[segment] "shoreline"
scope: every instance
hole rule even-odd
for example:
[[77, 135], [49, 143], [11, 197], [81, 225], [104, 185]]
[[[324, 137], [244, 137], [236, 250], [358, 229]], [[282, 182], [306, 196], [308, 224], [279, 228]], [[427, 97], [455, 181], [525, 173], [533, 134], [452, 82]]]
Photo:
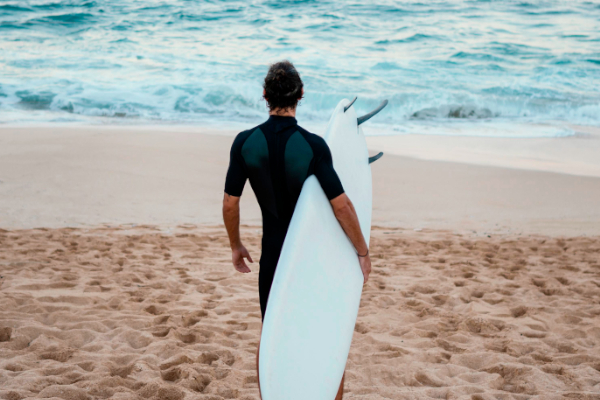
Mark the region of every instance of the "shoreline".
[[[542, 171], [584, 176], [600, 177], [600, 159], [595, 155], [600, 154], [600, 127], [568, 124], [575, 134], [568, 136], [544, 137], [499, 137], [464, 135], [430, 134], [388, 134], [386, 130], [369, 127], [363, 128], [370, 153], [382, 151], [386, 154], [407, 157], [421, 160], [440, 161], [483, 166], [491, 166], [530, 171]], [[233, 137], [251, 124], [238, 123], [240, 129], [235, 129], [235, 125], [224, 128], [209, 124], [203, 125], [183, 121], [180, 123], [165, 122], [167, 123], [126, 124], [52, 123], [0, 124], [0, 135], [10, 132], [37, 129], [44, 131], [64, 130], [69, 131], [143, 132], [182, 133]], [[313, 133], [321, 134], [327, 124], [322, 124]]]
[[[212, 225], [221, 223], [220, 207], [231, 142], [236, 131], [229, 129], [175, 129], [157, 126], [153, 129], [138, 126], [28, 127], [10, 128], [0, 127], [0, 229], [11, 229], [43, 227], [95, 227], [104, 224], [128, 224], [174, 226], [183, 224]], [[409, 229], [428, 229], [485, 234], [540, 234], [558, 236], [599, 235], [600, 228], [600, 161], [590, 156], [600, 153], [600, 134], [593, 129], [584, 137], [541, 139], [510, 139], [436, 136], [369, 136], [367, 140], [372, 153], [383, 147], [386, 155], [373, 165], [373, 225]], [[242, 224], [261, 225], [260, 211], [248, 183], [242, 197]], [[560, 156], [565, 160], [561, 163], [551, 162]]]
[[417, 135], [411, 134], [390, 136], [386, 135], [368, 136], [366, 141], [372, 151], [381, 151], [400, 156], [405, 156], [423, 160], [444, 161], [483, 166], [490, 166], [529, 171], [542, 171], [581, 176], [600, 177], [600, 128], [593, 127], [571, 126], [576, 133], [572, 136], [540, 138], [509, 138], [433, 135]]

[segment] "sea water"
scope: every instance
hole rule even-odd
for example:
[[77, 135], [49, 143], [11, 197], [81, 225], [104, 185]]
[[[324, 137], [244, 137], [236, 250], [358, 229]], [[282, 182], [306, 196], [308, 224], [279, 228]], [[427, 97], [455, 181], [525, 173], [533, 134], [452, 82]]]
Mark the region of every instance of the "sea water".
[[588, 1], [337, 1], [65, 0], [0, 0], [0, 123], [185, 124], [239, 128], [260, 123], [268, 116], [262, 93], [262, 82], [270, 63], [286, 58], [294, 63], [305, 82], [305, 97], [299, 105], [297, 117], [301, 124], [316, 127], [325, 125], [334, 106], [343, 98], [360, 98], [355, 104], [358, 113], [365, 113], [387, 98], [390, 105], [368, 125], [380, 134], [418, 133], [522, 137], [570, 135], [574, 124], [600, 126], [600, 3]]

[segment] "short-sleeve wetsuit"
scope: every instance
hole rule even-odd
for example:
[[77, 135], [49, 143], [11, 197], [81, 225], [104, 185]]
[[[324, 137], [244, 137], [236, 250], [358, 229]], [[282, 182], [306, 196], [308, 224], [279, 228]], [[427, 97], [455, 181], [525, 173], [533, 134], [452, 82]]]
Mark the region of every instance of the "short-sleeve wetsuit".
[[311, 175], [315, 174], [329, 201], [345, 192], [339, 178], [333, 167], [331, 153], [326, 143], [321, 137], [311, 133], [299, 126], [295, 117], [272, 116], [264, 123], [237, 135], [231, 147], [230, 161], [225, 184], [225, 193], [234, 196], [241, 196], [246, 180], [249, 179], [261, 209], [263, 225], [262, 252], [260, 260], [259, 285], [259, 294], [262, 318], [264, 319], [268, 297], [275, 271], [290, 221], [304, 181]]

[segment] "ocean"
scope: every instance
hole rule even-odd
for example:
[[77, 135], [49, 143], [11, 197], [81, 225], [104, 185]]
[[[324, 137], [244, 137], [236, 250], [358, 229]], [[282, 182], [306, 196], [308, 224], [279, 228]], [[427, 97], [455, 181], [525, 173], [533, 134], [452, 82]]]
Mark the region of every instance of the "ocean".
[[600, 3], [587, 1], [374, 1], [370, 2], [332, 1], [69, 0], [0, 1], [0, 124], [181, 124], [242, 129], [265, 121], [268, 112], [262, 96], [262, 82], [270, 63], [284, 59], [294, 62], [304, 81], [306, 93], [298, 108], [297, 118], [302, 125], [321, 130], [339, 99], [358, 97], [355, 107], [364, 114], [387, 98], [390, 105], [369, 123], [370, 134], [431, 134], [518, 137], [545, 137], [573, 135], [573, 125], [600, 126]]

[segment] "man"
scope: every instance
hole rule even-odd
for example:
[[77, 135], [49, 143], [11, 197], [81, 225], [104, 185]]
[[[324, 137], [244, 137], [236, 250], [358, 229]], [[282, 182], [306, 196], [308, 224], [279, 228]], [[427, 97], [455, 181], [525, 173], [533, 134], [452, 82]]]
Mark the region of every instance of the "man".
[[[269, 293], [280, 254], [291, 218], [304, 181], [312, 174], [316, 176], [332, 206], [333, 212], [356, 249], [365, 283], [372, 268], [367, 245], [360, 229], [358, 218], [351, 201], [345, 193], [338, 176], [333, 167], [331, 153], [326, 143], [322, 138], [307, 131], [298, 125], [295, 116], [297, 104], [304, 94], [302, 81], [293, 64], [286, 60], [272, 64], [265, 78], [263, 95], [270, 109], [268, 121], [249, 130], [239, 133], [232, 144], [223, 200], [223, 215], [232, 251], [232, 261], [236, 270], [243, 273], [251, 272], [244, 259], [253, 260], [241, 241], [239, 230], [239, 201], [246, 181], [248, 178], [261, 208], [263, 224], [262, 253], [260, 258], [259, 287], [261, 314], [264, 321]], [[342, 399], [344, 378], [342, 379], [336, 399]], [[258, 371], [258, 355], [257, 351], [257, 375]]]

